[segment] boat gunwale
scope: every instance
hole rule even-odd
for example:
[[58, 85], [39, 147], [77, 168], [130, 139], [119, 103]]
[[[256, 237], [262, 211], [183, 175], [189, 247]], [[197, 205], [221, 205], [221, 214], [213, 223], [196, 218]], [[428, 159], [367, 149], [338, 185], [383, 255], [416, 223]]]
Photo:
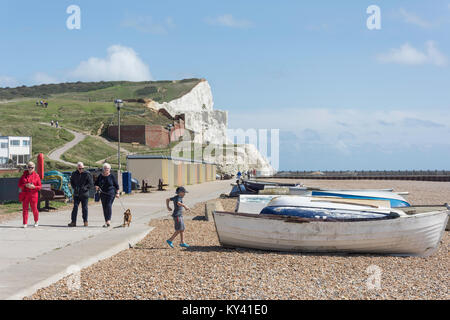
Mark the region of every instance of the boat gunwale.
[[450, 209], [426, 212], [408, 215], [403, 215], [395, 217], [388, 219], [371, 219], [361, 218], [337, 220], [336, 219], [332, 220], [322, 219], [305, 218], [294, 216], [281, 215], [263, 214], [257, 214], [237, 212], [225, 211], [213, 211], [213, 218], [215, 213], [222, 214], [226, 214], [234, 216], [254, 218], [257, 219], [276, 220], [280, 221], [298, 223], [323, 222], [337, 223], [356, 222], [376, 222], [389, 220], [408, 219], [413, 219], [419, 217], [441, 214], [445, 212], [450, 216]]

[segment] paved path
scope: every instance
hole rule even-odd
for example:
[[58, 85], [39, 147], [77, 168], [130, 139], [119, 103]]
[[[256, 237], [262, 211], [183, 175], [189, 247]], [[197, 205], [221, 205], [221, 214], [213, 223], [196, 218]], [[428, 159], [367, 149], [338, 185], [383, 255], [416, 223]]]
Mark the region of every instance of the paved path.
[[[172, 191], [154, 192], [147, 194], [139, 193], [121, 198], [124, 205], [132, 210], [133, 220], [130, 228], [121, 227], [123, 211], [119, 201], [115, 200], [113, 208], [112, 228], [102, 228], [104, 222], [101, 205], [97, 203], [91, 203], [89, 207], [89, 227], [68, 228], [67, 224], [70, 220], [70, 210], [46, 213], [40, 213], [40, 225], [37, 229], [31, 225], [33, 221], [32, 214], [29, 222], [30, 226], [26, 229], [21, 228], [21, 217], [0, 224], [0, 299], [19, 299], [32, 294], [38, 289], [47, 286], [76, 271], [115, 254], [140, 241], [151, 229], [148, 224], [151, 219], [169, 215], [165, 206], [165, 199], [174, 194]], [[230, 189], [230, 181], [215, 181], [187, 187], [188, 191], [185, 202], [188, 206], [192, 206], [196, 203], [216, 198], [222, 193], [227, 193]], [[79, 210], [78, 223], [82, 225], [81, 208]]]
[[[114, 143], [104, 138], [104, 137], [87, 134], [65, 128], [63, 128], [73, 134], [75, 138], [61, 147], [54, 150], [49, 153], [48, 156], [51, 160], [58, 161], [71, 166], [76, 166], [76, 164], [62, 160], [61, 157], [65, 152], [72, 148], [80, 142], [84, 140], [88, 136], [90, 136], [101, 141], [111, 147], [115, 148], [118, 146]], [[133, 154], [133, 153], [121, 147], [121, 152], [127, 154]], [[103, 159], [96, 162], [96, 163], [101, 164], [106, 160]], [[50, 124], [46, 123], [40, 123], [44, 125], [51, 126]], [[58, 127], [61, 129], [63, 127]]]
[[68, 162], [61, 159], [61, 156], [67, 151], [83, 140], [85, 139], [86, 135], [66, 128], [63, 129], [66, 130], [73, 134], [75, 138], [61, 147], [52, 151], [48, 154], [48, 156], [51, 160], [58, 161], [71, 166], [76, 165], [75, 163]]

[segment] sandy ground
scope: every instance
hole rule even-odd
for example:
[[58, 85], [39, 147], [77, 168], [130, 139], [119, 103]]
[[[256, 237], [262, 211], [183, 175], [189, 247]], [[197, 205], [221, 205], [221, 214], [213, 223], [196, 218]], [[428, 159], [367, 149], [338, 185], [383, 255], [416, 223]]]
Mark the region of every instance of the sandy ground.
[[[80, 271], [80, 288], [67, 285], [75, 282], [73, 276], [63, 279], [49, 287], [40, 290], [28, 299], [449, 299], [450, 235], [446, 232], [436, 253], [427, 258], [366, 255], [337, 255], [280, 253], [255, 250], [222, 248], [218, 241], [213, 222], [191, 219], [204, 213], [204, 204], [197, 204], [186, 217], [186, 240], [192, 247], [188, 249], [170, 248], [164, 243], [173, 231], [173, 222], [170, 217], [150, 222], [155, 228], [146, 238], [133, 248], [122, 252]], [[393, 187], [398, 191], [410, 191], [409, 200], [414, 203], [444, 203], [450, 194], [450, 183], [390, 181], [319, 181], [306, 181], [307, 186], [315, 186], [347, 188], [382, 188]], [[225, 210], [233, 210], [235, 199], [221, 199]], [[379, 288], [376, 282], [369, 282], [379, 272], [380, 277]]]
[[379, 189], [392, 188], [397, 192], [407, 191], [411, 194], [405, 196], [410, 203], [418, 205], [423, 204], [437, 204], [450, 203], [450, 182], [437, 182], [415, 181], [375, 180], [310, 180], [306, 179], [301, 181], [292, 179], [270, 179], [266, 181], [273, 181], [289, 183], [295, 183], [300, 182], [309, 187], [314, 187], [344, 189], [355, 189], [359, 188], [370, 189]]

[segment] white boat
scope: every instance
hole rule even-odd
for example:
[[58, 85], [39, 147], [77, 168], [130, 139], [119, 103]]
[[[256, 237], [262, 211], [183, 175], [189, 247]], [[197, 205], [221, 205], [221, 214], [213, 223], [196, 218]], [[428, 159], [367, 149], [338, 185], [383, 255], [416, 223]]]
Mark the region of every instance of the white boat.
[[353, 199], [334, 197], [316, 197], [308, 196], [286, 195], [264, 195], [258, 194], [256, 195], [240, 195], [237, 202], [235, 212], [258, 214], [271, 202], [279, 206], [296, 206], [303, 205], [310, 206], [319, 201], [322, 201], [330, 203], [363, 204], [367, 204], [372, 206], [376, 205], [379, 207], [383, 207], [390, 208], [391, 202], [386, 200], [368, 199]]
[[[254, 195], [246, 195], [247, 196], [265, 199], [270, 199], [263, 196], [267, 196], [276, 197], [282, 195], [304, 196], [317, 197], [328, 197], [333, 198], [369, 200], [389, 201], [391, 207], [399, 208], [408, 207], [410, 206], [409, 202], [401, 195], [395, 192], [384, 190], [367, 190], [363, 189], [347, 190], [311, 190], [282, 187], [270, 187], [259, 192], [261, 193]], [[245, 195], [239, 195], [241, 197]]]
[[[243, 247], [257, 249], [281, 251], [312, 252], [335, 252], [368, 253], [420, 256], [427, 256], [431, 254], [437, 249], [445, 229], [450, 211], [448, 207], [442, 206], [422, 206], [401, 209], [390, 209], [394, 212], [402, 212], [397, 217], [388, 219], [349, 221], [334, 221], [287, 216], [236, 212], [213, 212], [216, 229], [221, 245], [229, 247]], [[372, 208], [372, 210], [387, 210], [380, 207], [378, 209]]]

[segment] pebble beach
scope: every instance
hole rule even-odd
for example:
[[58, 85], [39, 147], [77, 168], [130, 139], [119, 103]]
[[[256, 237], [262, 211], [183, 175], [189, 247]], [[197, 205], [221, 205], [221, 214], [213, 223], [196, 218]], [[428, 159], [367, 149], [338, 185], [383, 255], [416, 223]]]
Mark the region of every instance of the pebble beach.
[[[256, 250], [222, 248], [218, 241], [213, 221], [206, 221], [195, 218], [204, 215], [204, 202], [195, 206], [186, 215], [186, 240], [191, 247], [186, 250], [178, 246], [179, 239], [175, 240], [176, 247], [172, 249], [164, 242], [173, 233], [173, 222], [170, 216], [149, 222], [155, 228], [139, 243], [131, 248], [82, 270], [80, 277], [80, 287], [73, 288], [73, 278], [67, 277], [46, 288], [41, 289], [27, 299], [225, 299], [434, 299], [445, 300], [449, 299], [450, 236], [448, 231], [444, 234], [438, 250], [427, 258], [352, 254], [317, 254], [272, 252]], [[392, 188], [396, 191], [409, 191], [408, 200], [415, 204], [440, 204], [450, 201], [450, 183], [440, 182], [393, 181], [342, 181], [304, 180], [305, 185], [332, 188]], [[220, 199], [225, 210], [234, 210], [236, 199]], [[380, 275], [380, 282], [370, 282], [375, 272]]]

